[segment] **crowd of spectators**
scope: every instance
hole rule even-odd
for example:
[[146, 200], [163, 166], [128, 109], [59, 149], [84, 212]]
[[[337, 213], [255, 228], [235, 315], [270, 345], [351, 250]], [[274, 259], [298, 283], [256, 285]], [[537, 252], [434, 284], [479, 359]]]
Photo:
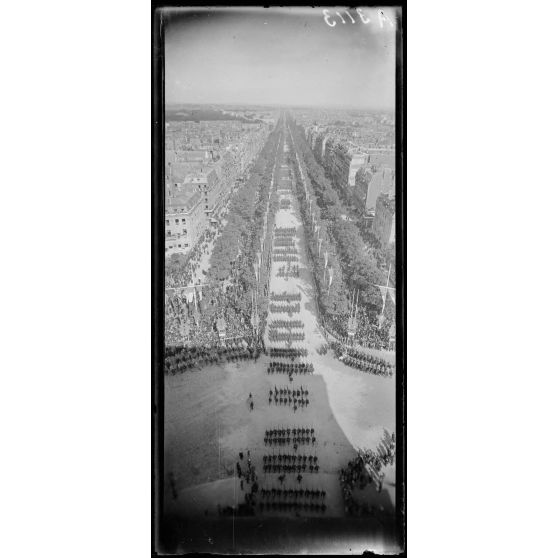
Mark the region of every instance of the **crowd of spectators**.
[[[196, 273], [200, 268], [202, 257], [207, 254], [213, 241], [222, 231], [223, 227], [220, 225], [215, 228], [213, 227], [206, 230], [204, 234], [190, 251], [187, 255], [177, 254], [172, 255], [167, 259], [165, 267], [165, 288], [178, 288], [193, 284]], [[202, 283], [199, 277], [194, 284]]]
[[206, 287], [195, 292], [177, 291], [166, 294], [165, 315], [165, 341], [166, 345], [214, 343], [218, 335], [216, 324], [219, 317], [224, 319], [226, 326], [226, 338], [238, 338], [252, 335], [251, 312], [251, 307], [247, 305], [245, 293], [238, 286], [231, 285], [224, 287]]
[[[216, 326], [218, 318], [224, 319], [226, 340], [252, 337], [254, 326], [252, 322], [252, 297], [255, 285], [253, 266], [255, 254], [259, 249], [271, 180], [271, 173], [275, 160], [275, 153], [280, 141], [281, 132], [275, 131], [271, 135], [259, 156], [250, 177], [231, 202], [225, 227], [210, 228], [199, 243], [187, 256], [173, 255], [166, 261], [166, 286], [175, 290], [166, 290], [165, 317], [165, 344], [172, 346], [194, 347], [201, 346], [215, 346], [219, 344], [219, 333]], [[200, 283], [199, 270], [201, 258], [209, 253], [211, 240], [215, 240], [209, 261], [209, 269], [205, 275], [203, 284], [193, 293], [193, 287], [186, 289], [177, 288]], [[265, 321], [265, 312], [261, 312], [260, 319]], [[262, 268], [262, 274], [267, 273], [265, 264]]]
[[[359, 345], [366, 348], [389, 350], [389, 324], [387, 321], [380, 329], [364, 312], [360, 312], [357, 316], [357, 325], [354, 337], [354, 342]], [[343, 313], [333, 316], [327, 316], [324, 320], [325, 327], [339, 339], [346, 339], [348, 335], [349, 313]]]
[[375, 451], [369, 450], [360, 450], [358, 456], [349, 462], [347, 466], [340, 471], [339, 475], [345, 507], [345, 512], [350, 515], [374, 515], [377, 511], [371, 504], [357, 501], [352, 494], [355, 489], [364, 489], [369, 483], [374, 483], [378, 492], [382, 491], [384, 475], [382, 469], [388, 465], [393, 465], [395, 457], [395, 433], [390, 434], [387, 430], [384, 430], [384, 436]]

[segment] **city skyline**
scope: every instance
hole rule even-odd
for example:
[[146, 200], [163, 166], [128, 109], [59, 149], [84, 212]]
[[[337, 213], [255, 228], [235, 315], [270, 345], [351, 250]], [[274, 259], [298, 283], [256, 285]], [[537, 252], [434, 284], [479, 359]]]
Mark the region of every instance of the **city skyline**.
[[354, 109], [393, 111], [395, 106], [395, 29], [387, 25], [382, 27], [374, 23], [371, 16], [368, 26], [357, 20], [355, 24], [327, 26], [320, 8], [266, 9], [260, 8], [240, 9], [210, 9], [166, 10], [165, 15], [165, 95], [167, 105], [188, 104], [223, 104]]

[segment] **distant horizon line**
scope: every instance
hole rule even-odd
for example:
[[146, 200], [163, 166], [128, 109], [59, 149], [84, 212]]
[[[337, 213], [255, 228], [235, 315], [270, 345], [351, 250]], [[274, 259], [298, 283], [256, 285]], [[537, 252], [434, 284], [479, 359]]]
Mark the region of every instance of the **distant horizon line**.
[[279, 109], [284, 108], [321, 109], [352, 110], [382, 111], [383, 112], [395, 112], [394, 108], [365, 107], [359, 106], [331, 105], [305, 105], [283, 104], [252, 103], [248, 102], [193, 102], [182, 102], [174, 101], [165, 103], [165, 108], [172, 106], [190, 105], [203, 106], [226, 106], [249, 107], [259, 107], [274, 108]]

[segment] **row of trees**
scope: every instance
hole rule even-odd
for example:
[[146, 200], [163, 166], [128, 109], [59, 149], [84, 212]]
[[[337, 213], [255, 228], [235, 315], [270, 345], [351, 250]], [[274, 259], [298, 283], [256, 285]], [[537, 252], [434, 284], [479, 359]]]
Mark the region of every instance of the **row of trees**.
[[[347, 287], [343, 279], [341, 268], [335, 252], [335, 247], [327, 229], [327, 223], [321, 218], [320, 211], [315, 194], [309, 189], [309, 198], [307, 202], [303, 181], [308, 184], [310, 180], [304, 168], [302, 168], [303, 177], [297, 162], [292, 143], [290, 142], [290, 164], [294, 171], [297, 190], [297, 197], [299, 204], [301, 216], [306, 235], [309, 259], [313, 267], [317, 290], [317, 301], [321, 315], [328, 321], [335, 316], [348, 312]], [[320, 247], [316, 246], [315, 235], [315, 229], [310, 211], [310, 205], [314, 208], [314, 219], [320, 228], [322, 241]], [[325, 266], [325, 254], [327, 254], [327, 270]]]
[[[333, 187], [333, 191], [337, 197], [342, 213], [352, 216], [355, 220], [349, 223], [356, 232], [358, 232], [366, 248], [372, 253], [372, 257], [378, 268], [381, 266], [387, 268], [391, 265], [393, 270], [395, 270], [395, 246], [391, 246], [384, 248], [372, 233], [372, 229], [367, 223], [364, 218], [364, 205], [362, 201], [355, 192], [355, 190], [341, 187], [333, 180], [331, 180], [328, 174], [321, 165], [316, 162], [314, 154], [311, 150], [305, 139], [303, 140], [312, 154], [315, 163], [320, 169], [319, 176]], [[390, 284], [395, 287], [395, 273], [390, 275]], [[298, 127], [299, 132], [304, 139], [304, 132], [302, 128]], [[329, 194], [325, 197], [329, 202], [332, 199]]]
[[[255, 271], [253, 265], [257, 260], [257, 254], [260, 250], [265, 216], [271, 187], [273, 169], [282, 136], [281, 129], [278, 125], [271, 134], [259, 155], [247, 181], [231, 202], [227, 222], [222, 234], [216, 241], [210, 260], [208, 275], [209, 281], [221, 282], [228, 279], [234, 281], [245, 295], [238, 300], [238, 305], [248, 311], [251, 306], [251, 293], [256, 287]], [[270, 215], [272, 215], [278, 204], [276, 196], [271, 194]], [[263, 298], [258, 301], [261, 317], [265, 315], [265, 302]], [[267, 250], [261, 255], [262, 265], [261, 273], [265, 273]], [[267, 234], [269, 235], [274, 220], [269, 218]]]
[[344, 282], [348, 288], [343, 292], [347, 293], [355, 289], [360, 291], [359, 303], [364, 307], [369, 316], [374, 317], [382, 310], [382, 298], [380, 290], [375, 285], [385, 281], [374, 257], [370, 253], [355, 224], [343, 218], [346, 211], [331, 183], [326, 175], [322, 166], [317, 163], [301, 129], [290, 119], [289, 123], [296, 149], [302, 156], [306, 169], [319, 209], [319, 218], [324, 222], [330, 237], [334, 240], [334, 245], [342, 270]]
[[255, 162], [254, 167], [247, 181], [231, 202], [226, 225], [221, 235], [216, 242], [210, 260], [210, 267], [208, 273], [209, 279], [221, 281], [231, 277], [236, 262], [246, 256], [259, 244], [258, 224], [261, 230], [263, 216], [268, 193], [275, 154], [280, 136], [280, 132], [276, 129], [270, 136]]

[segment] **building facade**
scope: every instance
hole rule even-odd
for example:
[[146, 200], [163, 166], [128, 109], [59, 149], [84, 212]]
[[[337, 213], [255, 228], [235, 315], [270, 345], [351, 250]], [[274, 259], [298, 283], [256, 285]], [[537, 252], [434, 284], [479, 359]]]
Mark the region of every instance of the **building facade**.
[[216, 217], [218, 212], [228, 198], [236, 182], [247, 169], [263, 147], [270, 131], [267, 123], [245, 123], [238, 121], [212, 121], [192, 122], [166, 122], [165, 178], [166, 190], [166, 255], [176, 252], [186, 253], [191, 249]]
[[365, 153], [361, 153], [358, 149], [349, 147], [345, 143], [334, 138], [330, 137], [326, 142], [324, 159], [323, 164], [326, 169], [337, 186], [343, 189], [355, 187], [355, 180], [357, 171], [368, 162], [368, 155]]
[[183, 192], [167, 197], [167, 201], [165, 211], [165, 254], [179, 253], [186, 254], [194, 247], [204, 232], [206, 227], [206, 220], [205, 213], [202, 206], [202, 196], [201, 192], [190, 189]]
[[370, 165], [366, 165], [357, 171], [355, 179], [355, 196], [357, 204], [364, 213], [371, 214], [375, 213], [376, 204], [378, 197], [381, 193], [395, 193], [395, 171], [389, 168], [379, 169]]
[[395, 241], [395, 196], [387, 193], [383, 193], [378, 196], [376, 203], [375, 215], [372, 224], [372, 232], [383, 248], [386, 248]]

